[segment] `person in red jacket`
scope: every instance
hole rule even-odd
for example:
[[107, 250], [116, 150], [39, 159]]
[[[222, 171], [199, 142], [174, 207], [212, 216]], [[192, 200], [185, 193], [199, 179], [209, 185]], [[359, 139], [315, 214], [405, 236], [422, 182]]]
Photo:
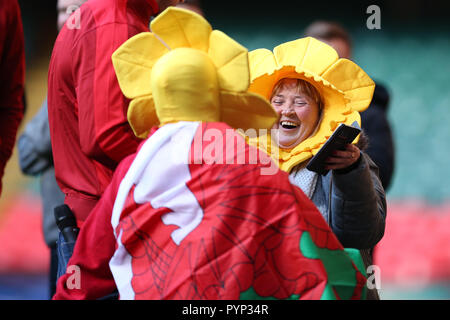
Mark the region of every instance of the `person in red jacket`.
[[3, 177], [5, 167], [7, 162], [11, 156], [15, 141], [18, 127], [24, 115], [24, 87], [25, 65], [24, 38], [22, 22], [20, 10], [17, 0], [11, 0], [9, 1], [0, 1], [0, 105], [0, 195], [2, 190], [1, 178]]
[[55, 43], [49, 68], [48, 83], [48, 110], [56, 179], [65, 196], [65, 202], [73, 211], [80, 227], [95, 205], [108, 184], [119, 161], [136, 150], [139, 140], [133, 135], [126, 118], [128, 101], [121, 92], [111, 63], [111, 55], [121, 44], [134, 35], [148, 30], [151, 17], [169, 6], [178, 4], [180, 0], [91, 0], [80, 7], [79, 11], [75, 12], [59, 34]]

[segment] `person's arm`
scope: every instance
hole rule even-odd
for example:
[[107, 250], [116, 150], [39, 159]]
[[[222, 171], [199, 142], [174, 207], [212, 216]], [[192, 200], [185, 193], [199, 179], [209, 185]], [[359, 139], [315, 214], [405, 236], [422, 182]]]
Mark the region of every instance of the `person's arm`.
[[332, 229], [344, 247], [348, 247], [360, 249], [372, 248], [380, 241], [384, 234], [386, 213], [386, 202], [385, 193], [378, 175], [378, 168], [369, 157], [361, 151], [361, 157], [354, 167], [348, 171], [338, 171], [334, 170], [332, 174], [331, 225]]
[[72, 256], [67, 265], [67, 272], [58, 279], [56, 292], [52, 299], [57, 300], [91, 300], [98, 299], [113, 293], [116, 287], [112, 274], [109, 268], [109, 262], [114, 253], [116, 241], [111, 223], [111, 216], [116, 194], [117, 183], [115, 179], [108, 187], [100, 200], [90, 214], [82, 226], [76, 242]]
[[47, 101], [45, 101], [38, 112], [26, 126], [24, 131], [19, 138], [17, 143], [19, 158], [19, 164], [22, 172], [28, 175], [36, 175], [40, 174], [48, 168], [53, 165], [53, 161], [48, 119]]
[[[4, 2], [0, 8], [8, 12], [0, 12], [0, 17], [7, 22], [2, 23], [0, 32], [4, 33], [4, 42], [0, 44], [0, 148], [0, 194], [2, 189], [1, 181], [6, 163], [11, 156], [15, 141], [18, 128], [24, 114], [24, 87], [25, 65], [24, 40], [23, 29], [18, 1]], [[0, 42], [2, 37], [0, 34]]]
[[112, 169], [125, 157], [135, 151], [140, 141], [135, 137], [127, 120], [127, 110], [129, 101], [122, 94], [116, 77], [111, 58], [112, 53], [128, 38], [128, 28], [126, 24], [115, 23], [98, 27], [95, 31], [86, 34], [74, 45], [74, 65], [78, 108], [80, 143], [83, 152], [91, 158]]
[[[111, 221], [112, 212], [118, 189], [122, 180], [126, 174], [133, 160], [135, 155], [133, 154], [122, 160], [115, 171], [111, 182], [108, 186], [97, 204], [91, 212], [82, 226], [76, 242], [72, 256], [68, 263], [67, 267], [74, 266], [58, 279], [56, 292], [52, 299], [59, 300], [91, 300], [103, 298], [113, 293], [116, 289], [116, 285], [109, 266], [109, 263], [115, 252], [116, 248], [116, 240]], [[76, 283], [75, 275], [72, 270], [79, 270], [80, 281], [79, 288], [73, 287]]]

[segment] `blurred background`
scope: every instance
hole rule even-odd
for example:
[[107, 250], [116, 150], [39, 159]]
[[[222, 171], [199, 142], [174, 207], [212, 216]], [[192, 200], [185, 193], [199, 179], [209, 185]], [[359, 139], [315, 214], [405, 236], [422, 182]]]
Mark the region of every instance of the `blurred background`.
[[[271, 49], [278, 44], [301, 37], [306, 26], [316, 20], [331, 20], [339, 23], [349, 31], [353, 40], [353, 60], [365, 70], [372, 78], [386, 87], [390, 95], [388, 114], [394, 137], [396, 159], [392, 183], [387, 192], [388, 214], [385, 235], [375, 250], [375, 264], [381, 268], [381, 299], [450, 299], [450, 145], [450, 21], [448, 17], [450, 2], [444, 0], [334, 1], [294, 1], [280, 0], [272, 2], [230, 0], [224, 1], [203, 0], [199, 5], [214, 29], [220, 29], [250, 50], [264, 47]], [[49, 251], [44, 242], [41, 224], [41, 204], [38, 178], [24, 176], [19, 170], [17, 148], [7, 165], [3, 183], [3, 193], [0, 199], [0, 299], [48, 299], [48, 285]], [[27, 110], [19, 130], [19, 136], [28, 122], [36, 113], [46, 95], [48, 67], [53, 44], [56, 37], [56, 0], [37, 1], [19, 0], [24, 27], [26, 56], [26, 88]], [[368, 29], [367, 22], [373, 12], [367, 13], [367, 8], [374, 4], [380, 8], [380, 29]]]

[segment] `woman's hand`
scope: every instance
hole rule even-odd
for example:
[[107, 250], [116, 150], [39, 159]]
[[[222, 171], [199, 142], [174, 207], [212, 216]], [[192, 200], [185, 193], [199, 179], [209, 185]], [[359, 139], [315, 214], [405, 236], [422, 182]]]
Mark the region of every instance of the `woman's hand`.
[[352, 144], [348, 144], [345, 150], [338, 150], [334, 151], [332, 155], [327, 159], [325, 169], [330, 170], [344, 169], [352, 165], [357, 162], [360, 156], [360, 152], [359, 148]]

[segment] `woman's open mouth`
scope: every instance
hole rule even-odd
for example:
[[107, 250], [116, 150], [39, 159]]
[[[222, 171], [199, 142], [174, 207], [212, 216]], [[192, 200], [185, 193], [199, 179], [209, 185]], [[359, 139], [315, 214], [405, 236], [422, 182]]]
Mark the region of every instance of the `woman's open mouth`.
[[280, 125], [283, 129], [287, 129], [288, 130], [297, 128], [300, 125], [291, 121], [280, 121]]

